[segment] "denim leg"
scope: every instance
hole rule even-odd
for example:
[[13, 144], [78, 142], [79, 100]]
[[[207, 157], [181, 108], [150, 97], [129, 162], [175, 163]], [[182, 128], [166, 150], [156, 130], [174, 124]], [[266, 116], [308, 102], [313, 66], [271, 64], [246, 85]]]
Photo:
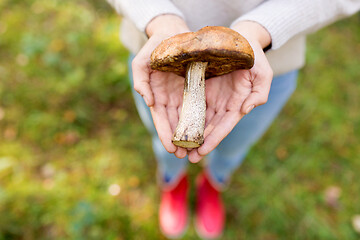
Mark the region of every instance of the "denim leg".
[[173, 154], [168, 153], [162, 144], [157, 134], [152, 118], [150, 110], [143, 99], [140, 94], [136, 92], [133, 88], [133, 83], [131, 63], [134, 56], [129, 57], [129, 77], [132, 87], [132, 91], [138, 113], [143, 123], [151, 135], [152, 137], [152, 144], [155, 157], [158, 163], [158, 173], [160, 174], [160, 178], [161, 184], [167, 184], [171, 185], [171, 183], [176, 182], [185, 170], [188, 162], [187, 158], [179, 159]]
[[275, 77], [273, 79], [267, 104], [257, 107], [244, 117], [239, 122], [227, 137], [219, 144], [215, 150], [210, 153], [208, 157], [207, 170], [212, 180], [221, 187], [228, 182], [232, 173], [239, 167], [251, 146], [264, 134], [290, 97], [296, 88], [298, 70]]

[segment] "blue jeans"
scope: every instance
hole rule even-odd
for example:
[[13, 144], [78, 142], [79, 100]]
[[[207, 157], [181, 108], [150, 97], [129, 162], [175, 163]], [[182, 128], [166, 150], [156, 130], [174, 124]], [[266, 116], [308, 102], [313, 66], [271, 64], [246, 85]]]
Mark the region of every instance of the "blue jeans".
[[[275, 118], [280, 112], [283, 107], [296, 88], [298, 70], [274, 77], [272, 83], [267, 103], [252, 110], [248, 115], [244, 116], [231, 132], [207, 157], [206, 169], [212, 181], [221, 187], [226, 185], [229, 180], [231, 175], [240, 165], [251, 147], [266, 131]], [[168, 153], [163, 146], [158, 136], [152, 120], [151, 114], [149, 109], [140, 95], [133, 90], [133, 94], [138, 112], [144, 124], [152, 136], [153, 149], [158, 163], [158, 168], [161, 180], [165, 184], [170, 184], [177, 181], [178, 179], [186, 169], [188, 162], [187, 157], [180, 159], [173, 154]], [[129, 75], [132, 80], [132, 71], [130, 70]]]

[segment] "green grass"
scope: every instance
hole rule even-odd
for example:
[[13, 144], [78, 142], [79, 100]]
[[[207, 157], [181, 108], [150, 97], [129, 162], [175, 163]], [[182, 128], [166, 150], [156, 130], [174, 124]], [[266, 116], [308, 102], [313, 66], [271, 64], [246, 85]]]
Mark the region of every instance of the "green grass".
[[[127, 77], [127, 52], [118, 40], [118, 30], [120, 19], [104, 1], [0, 0], [0, 239], [165, 239], [160, 233], [157, 220], [158, 192], [155, 180], [156, 164], [151, 148], [150, 137], [139, 119], [133, 102]], [[306, 67], [301, 71], [297, 91], [265, 136], [254, 146], [243, 165], [234, 175], [230, 189], [223, 194], [227, 209], [227, 224], [223, 239], [327, 239], [359, 239], [360, 235], [354, 231], [351, 221], [353, 216], [360, 213], [359, 195], [360, 147], [359, 139], [360, 133], [360, 20], [358, 15], [337, 23], [309, 37]], [[330, 186], [342, 190], [334, 205], [327, 202], [325, 193]], [[120, 185], [120, 194], [113, 196], [108, 192], [112, 184]], [[198, 239], [191, 224], [185, 239]], [[190, 174], [193, 179], [201, 167], [191, 164]], [[194, 203], [194, 193], [189, 202]]]

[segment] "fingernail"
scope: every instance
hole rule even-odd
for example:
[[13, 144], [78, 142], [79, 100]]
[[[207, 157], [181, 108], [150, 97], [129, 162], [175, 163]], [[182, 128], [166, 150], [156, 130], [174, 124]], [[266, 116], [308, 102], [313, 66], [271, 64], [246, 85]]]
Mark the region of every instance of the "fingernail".
[[249, 106], [246, 112], [246, 114], [250, 113], [250, 111], [252, 111], [254, 109], [255, 105], [250, 105], [252, 106]]

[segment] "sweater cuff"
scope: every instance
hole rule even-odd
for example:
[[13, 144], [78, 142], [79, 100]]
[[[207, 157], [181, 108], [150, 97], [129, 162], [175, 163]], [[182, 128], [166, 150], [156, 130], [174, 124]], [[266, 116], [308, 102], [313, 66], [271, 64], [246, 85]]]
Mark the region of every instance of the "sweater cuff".
[[312, 22], [317, 22], [317, 15], [314, 9], [314, 4], [302, 4], [302, 1], [297, 1], [297, 4], [293, 1], [278, 1], [267, 1], [257, 7], [251, 11], [245, 14], [234, 21], [231, 25], [232, 26], [241, 21], [251, 21], [256, 22], [263, 26], [269, 33], [271, 37], [271, 49], [278, 49], [283, 45], [291, 38], [295, 36], [295, 35], [304, 31], [308, 28], [307, 24], [301, 24], [304, 17], [311, 19]]
[[184, 20], [184, 16], [182, 13], [171, 1], [167, 0], [130, 0], [132, 1], [126, 0], [108, 0], [113, 7], [115, 8], [118, 13], [124, 16], [132, 21], [140, 31], [145, 32], [146, 26], [151, 20], [157, 16], [167, 14], [171, 14], [181, 16]]

